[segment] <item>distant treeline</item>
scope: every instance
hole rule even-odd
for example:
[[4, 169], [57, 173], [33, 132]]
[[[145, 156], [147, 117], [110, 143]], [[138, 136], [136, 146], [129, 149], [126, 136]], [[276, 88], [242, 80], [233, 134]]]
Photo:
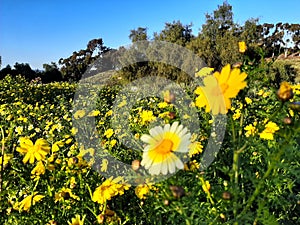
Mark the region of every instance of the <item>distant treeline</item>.
[[[139, 27], [130, 31], [129, 37], [133, 43], [140, 41], [149, 41], [154, 40], [165, 41], [177, 44], [191, 50], [196, 54], [201, 57], [208, 66], [218, 69], [227, 64], [233, 64], [242, 61], [242, 57], [247, 57], [248, 61], [254, 65], [258, 64], [266, 58], [276, 58], [282, 54], [286, 55], [299, 53], [300, 47], [300, 24], [279, 23], [275, 24], [259, 24], [259, 20], [251, 18], [242, 25], [235, 23], [233, 19], [233, 15], [232, 6], [225, 2], [211, 14], [206, 14], [206, 21], [199, 32], [196, 36], [192, 34], [191, 24], [185, 25], [178, 21], [174, 21], [170, 23], [165, 23], [165, 27], [161, 32], [153, 34], [153, 37], [149, 37], [146, 27]], [[105, 46], [101, 37], [88, 42], [86, 49], [75, 51], [70, 57], [63, 59], [62, 57], [57, 63], [43, 64], [43, 70], [32, 70], [28, 63], [17, 63], [12, 67], [8, 65], [0, 71], [0, 80], [8, 74], [14, 75], [22, 74], [29, 81], [36, 79], [44, 83], [55, 81], [78, 81], [82, 76], [86, 70], [95, 60], [100, 59], [104, 54], [109, 57], [113, 58], [119, 51]], [[177, 69], [170, 66], [151, 62], [144, 62], [124, 68], [120, 71], [121, 75], [130, 80], [151, 73], [177, 79], [182, 76], [182, 72]], [[241, 54], [238, 44], [240, 42], [246, 42], [247, 50]], [[119, 50], [123, 50], [121, 46]]]

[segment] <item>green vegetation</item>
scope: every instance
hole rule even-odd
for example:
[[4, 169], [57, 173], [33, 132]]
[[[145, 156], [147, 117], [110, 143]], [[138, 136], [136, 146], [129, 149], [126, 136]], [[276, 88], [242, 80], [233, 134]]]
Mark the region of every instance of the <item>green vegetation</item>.
[[[154, 40], [173, 42], [190, 50], [205, 60], [208, 66], [201, 70], [195, 68], [195, 77], [191, 78], [178, 68], [158, 62], [141, 62], [126, 66], [116, 72], [111, 66], [115, 54], [123, 53], [122, 47], [117, 51], [104, 46], [102, 39], [96, 39], [89, 42], [87, 49], [76, 52], [68, 58], [60, 60], [61, 69], [55, 63], [44, 65], [45, 71], [32, 71], [29, 65], [16, 63], [13, 69], [9, 67], [1, 69], [0, 92], [0, 224], [8, 225], [17, 224], [79, 225], [88, 224], [152, 224], [192, 224], [277, 225], [300, 224], [300, 117], [299, 34], [299, 24], [259, 25], [256, 19], [249, 20], [242, 26], [234, 23], [231, 5], [224, 3], [210, 15], [206, 15], [206, 21], [197, 37], [192, 35], [191, 26], [179, 22], [167, 23], [164, 30], [154, 35]], [[162, 82], [158, 88], [150, 82], [139, 83], [142, 87], [131, 91], [123, 87], [149, 75], [159, 79], [166, 78], [179, 85], [173, 86]], [[102, 73], [87, 78], [78, 83], [85, 69], [100, 58]], [[129, 36], [133, 43], [150, 41], [146, 28], [141, 27], [131, 31]], [[214, 160], [205, 170], [201, 170], [209, 151], [208, 147], [211, 142], [220, 148]], [[224, 138], [219, 141], [219, 130], [214, 130], [214, 123], [224, 128]], [[285, 32], [289, 33], [293, 47], [286, 48]], [[168, 173], [166, 179], [158, 179], [155, 172]], [[135, 49], [131, 49], [125, 53], [127, 60], [131, 58]], [[178, 160], [164, 162], [164, 157], [173, 157], [178, 155]], [[143, 91], [158, 94], [139, 98]], [[79, 141], [82, 137], [92, 145], [86, 145]], [[172, 174], [173, 167], [180, 168], [182, 163], [183, 168]], [[105, 84], [96, 90], [93, 84]], [[114, 159], [124, 163], [122, 168]], [[282, 56], [288, 51], [291, 57]], [[178, 143], [189, 144], [182, 148]], [[152, 162], [163, 166], [156, 168]], [[80, 85], [86, 88], [80, 93]], [[95, 129], [89, 130], [91, 123]]]

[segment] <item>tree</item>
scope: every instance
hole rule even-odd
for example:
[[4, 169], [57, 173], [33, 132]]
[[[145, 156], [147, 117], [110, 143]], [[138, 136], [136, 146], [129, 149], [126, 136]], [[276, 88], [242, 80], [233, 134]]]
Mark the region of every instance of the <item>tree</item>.
[[74, 51], [72, 55], [69, 57], [65, 59], [61, 58], [59, 61], [59, 64], [62, 65], [61, 70], [62, 75], [64, 80], [75, 81], [76, 81], [80, 80], [85, 71], [86, 71], [87, 67], [102, 55], [111, 49], [105, 46], [104, 45], [103, 41], [100, 37], [99, 39], [94, 39], [88, 42], [87, 47], [86, 49], [78, 51]]
[[13, 75], [13, 71], [10, 65], [7, 65], [5, 68], [1, 69], [0, 74], [0, 79], [3, 79], [6, 75], [11, 74], [9, 75]]
[[129, 37], [132, 42], [143, 41], [148, 40], [147, 32], [147, 28], [139, 27], [136, 29], [130, 30], [130, 34]]
[[35, 78], [36, 78], [36, 73], [35, 71], [31, 69], [30, 65], [27, 63], [20, 63], [16, 62], [14, 66], [15, 70], [14, 68], [15, 72], [14, 70], [14, 75], [18, 75], [19, 74], [23, 76], [28, 80], [30, 81]]
[[43, 64], [44, 73], [43, 71], [41, 77], [43, 83], [48, 83], [54, 81], [62, 81], [62, 75], [56, 63], [52, 62], [50, 63], [52, 64]]
[[240, 27], [234, 23], [233, 18], [232, 6], [225, 1], [222, 5], [219, 5], [217, 10], [216, 10], [211, 14], [206, 14], [206, 22], [202, 25], [202, 29], [198, 36], [189, 43], [187, 47], [192, 50], [202, 58], [206, 62], [208, 66], [218, 69], [228, 63], [232, 64], [241, 59], [238, 49], [238, 42], [240, 41], [238, 37], [238, 33], [240, 32]]
[[202, 34], [209, 37], [212, 41], [216, 41], [217, 36], [221, 34], [221, 35], [228, 30], [233, 29], [236, 25], [233, 20], [233, 17], [232, 6], [227, 3], [227, 1], [225, 1], [221, 6], [219, 5], [217, 10], [214, 11], [213, 14], [206, 14], [206, 23], [202, 25]]
[[171, 23], [165, 23], [165, 28], [158, 34], [159, 33], [154, 33], [154, 39], [157, 40], [161, 41], [165, 41], [178, 44], [182, 46], [184, 46], [189, 42], [190, 42], [193, 37], [191, 28], [192, 24], [188, 25], [184, 25], [179, 21], [174, 21]]

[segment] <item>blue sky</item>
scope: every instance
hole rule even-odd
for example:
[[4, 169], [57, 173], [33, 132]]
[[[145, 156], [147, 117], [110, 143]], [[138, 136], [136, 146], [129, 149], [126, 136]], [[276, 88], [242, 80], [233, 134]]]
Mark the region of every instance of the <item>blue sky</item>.
[[[59, 58], [65, 58], [71, 55], [73, 51], [84, 49], [89, 40], [96, 38], [102, 38], [106, 46], [114, 48], [131, 43], [128, 37], [130, 30], [140, 27], [147, 27], [150, 38], [154, 32], [160, 32], [164, 27], [165, 23], [179, 20], [184, 24], [193, 24], [193, 33], [197, 34], [205, 20], [205, 14], [214, 12], [218, 5], [222, 5], [223, 0], [187, 0], [183, 1], [171, 0], [158, 0], [144, 1], [130, 0], [124, 1], [116, 0], [6, 0], [0, 0], [0, 54], [2, 58], [2, 68], [9, 64], [13, 66], [16, 62], [23, 63], [29, 63], [33, 69], [42, 69], [42, 63], [58, 62]], [[242, 24], [249, 18], [259, 18], [260, 23], [275, 23], [279, 22], [300, 23], [300, 0], [228, 0], [228, 4], [232, 4], [235, 22]]]

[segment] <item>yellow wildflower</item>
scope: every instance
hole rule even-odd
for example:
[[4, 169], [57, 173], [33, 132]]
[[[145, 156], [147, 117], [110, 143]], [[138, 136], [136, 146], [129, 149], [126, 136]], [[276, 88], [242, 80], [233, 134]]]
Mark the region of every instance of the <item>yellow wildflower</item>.
[[106, 138], [110, 138], [114, 133], [113, 129], [109, 128], [109, 129], [105, 131], [104, 136], [106, 136]]
[[112, 112], [114, 111], [111, 110], [107, 111], [105, 115], [108, 116], [110, 116], [114, 113]]
[[99, 115], [100, 113], [100, 111], [98, 110], [92, 110], [88, 115], [88, 117], [95, 117]]
[[76, 135], [78, 131], [78, 129], [74, 127], [71, 128], [71, 133], [72, 135]]
[[203, 147], [200, 142], [196, 142], [198, 141], [194, 142], [190, 144], [189, 157], [191, 157], [197, 154], [202, 153], [203, 149]]
[[35, 160], [39, 161], [43, 159], [45, 159], [45, 157], [50, 151], [50, 147], [47, 141], [41, 138], [36, 141], [35, 144], [28, 138], [24, 137], [22, 137], [19, 139], [20, 143], [20, 147], [16, 147], [18, 148], [16, 150], [22, 154], [26, 154], [24, 158], [23, 157], [23, 162], [24, 164], [28, 162], [28, 160], [30, 164], [33, 164]]
[[245, 81], [247, 74], [243, 72], [241, 73], [240, 69], [236, 68], [231, 69], [229, 64], [222, 68], [221, 72], [215, 72], [212, 76], [208, 76], [203, 79], [204, 87], [199, 87], [195, 90], [195, 94], [200, 95], [196, 99], [195, 105], [200, 108], [202, 107], [206, 107], [206, 112], [212, 111], [212, 114], [216, 115], [217, 114], [226, 114], [231, 107], [231, 100], [229, 99], [236, 97], [239, 91], [247, 85]]
[[110, 146], [113, 147], [116, 145], [117, 141], [118, 140], [114, 139], [110, 141]]
[[240, 118], [241, 114], [241, 110], [239, 109], [235, 110], [235, 111], [233, 115], [233, 119], [236, 120]]
[[63, 147], [64, 143], [63, 141], [56, 141], [52, 146], [52, 150], [51, 148], [52, 152], [56, 152], [61, 148], [59, 147]]
[[185, 164], [185, 168], [183, 168], [187, 171], [195, 171], [199, 169], [200, 168], [200, 164], [195, 160], [190, 161], [188, 164]]
[[254, 136], [257, 131], [255, 125], [256, 127], [257, 122], [253, 122], [255, 123], [248, 125], [243, 129], [246, 131], [245, 135], [246, 137], [253, 136]]
[[85, 110], [79, 110], [74, 113], [74, 117], [75, 119], [79, 119], [85, 116]]
[[121, 103], [118, 104], [118, 107], [121, 108], [127, 104], [127, 103], [126, 99], [123, 99]]
[[242, 41], [238, 43], [239, 47], [239, 51], [240, 53], [244, 53], [247, 49], [246, 43], [243, 41]]
[[271, 122], [269, 122], [265, 125], [265, 129], [260, 133], [260, 138], [268, 140], [272, 140], [274, 139], [273, 135], [278, 129], [279, 131], [279, 128], [276, 123], [269, 121]]
[[204, 192], [208, 194], [210, 192], [211, 186], [209, 182], [210, 181], [204, 181], [202, 185], [202, 188]]
[[83, 219], [80, 219], [80, 215], [77, 214], [74, 219], [73, 217], [70, 223], [68, 220], [68, 225], [84, 225], [85, 214], [82, 218]]
[[31, 172], [32, 176], [33, 175], [32, 177], [38, 176], [39, 178], [39, 176], [44, 174], [45, 172], [45, 167], [42, 161], [38, 161], [36, 165]]
[[144, 125], [148, 122], [152, 122], [152, 121], [156, 120], [156, 117], [154, 116], [152, 111], [146, 110], [144, 110], [140, 113], [141, 121], [142, 119], [141, 124]]
[[70, 179], [70, 188], [72, 189], [76, 187], [76, 181], [75, 177], [72, 176]]
[[142, 184], [138, 185], [135, 189], [135, 193], [139, 199], [145, 199], [147, 194], [148, 194], [150, 190], [147, 184]]
[[71, 198], [72, 198], [79, 201], [80, 199], [80, 198], [71, 192], [73, 191], [69, 188], [67, 188], [63, 187], [58, 193], [55, 193], [54, 200], [55, 198], [55, 203], [59, 201], [59, 202], [70, 199]]
[[[2, 163], [4, 168], [6, 167], [6, 166], [13, 157], [13, 154], [6, 154], [5, 152], [4, 157], [3, 156], [0, 157], [0, 171], [2, 167]], [[4, 158], [4, 162], [3, 159], [3, 157]]]
[[296, 95], [300, 95], [300, 84], [297, 84], [292, 86], [293, 91]]
[[165, 102], [160, 102], [159, 104], [158, 102], [158, 107], [161, 109], [166, 108], [169, 104]]
[[43, 198], [45, 197], [42, 195], [37, 195], [36, 196], [37, 192], [34, 192], [34, 193], [30, 195], [25, 197], [21, 202], [18, 202], [14, 204], [13, 208], [16, 210], [22, 211], [23, 210], [28, 212], [31, 206], [34, 205], [35, 205], [35, 203], [39, 201]]
[[124, 190], [128, 190], [130, 186], [131, 185], [126, 184], [121, 176], [114, 179], [112, 178], [114, 177], [111, 177], [107, 179], [98, 187], [97, 187], [93, 194], [92, 199], [92, 201], [96, 202], [100, 204], [104, 204], [107, 200], [111, 200], [111, 198], [119, 194], [120, 195], [124, 194]]
[[252, 101], [249, 97], [245, 97], [246, 104], [250, 105], [252, 102]]

